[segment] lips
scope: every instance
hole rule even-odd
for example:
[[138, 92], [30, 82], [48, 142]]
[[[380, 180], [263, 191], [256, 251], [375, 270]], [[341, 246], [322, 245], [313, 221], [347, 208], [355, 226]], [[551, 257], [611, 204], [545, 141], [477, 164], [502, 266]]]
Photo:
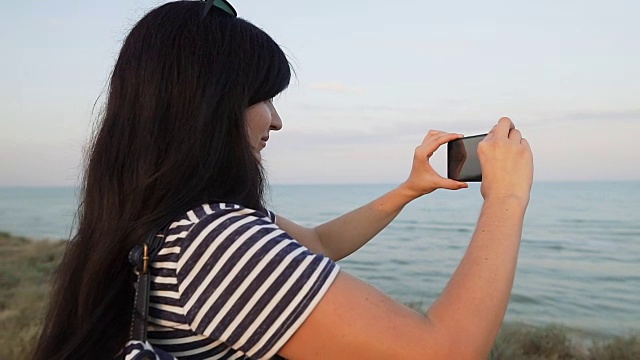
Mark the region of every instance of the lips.
[[262, 148], [266, 147], [267, 141], [269, 140], [269, 136], [264, 136], [266, 137], [262, 137], [260, 141], [260, 144]]

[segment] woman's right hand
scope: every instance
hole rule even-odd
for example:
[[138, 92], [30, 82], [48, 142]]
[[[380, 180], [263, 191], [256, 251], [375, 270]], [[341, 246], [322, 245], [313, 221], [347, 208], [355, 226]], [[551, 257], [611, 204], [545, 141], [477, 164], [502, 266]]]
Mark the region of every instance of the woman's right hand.
[[494, 198], [508, 198], [513, 197], [524, 200], [528, 204], [533, 177], [533, 155], [528, 142], [515, 127], [509, 118], [503, 116], [478, 146], [478, 154], [482, 170], [482, 176], [481, 193], [485, 201]]

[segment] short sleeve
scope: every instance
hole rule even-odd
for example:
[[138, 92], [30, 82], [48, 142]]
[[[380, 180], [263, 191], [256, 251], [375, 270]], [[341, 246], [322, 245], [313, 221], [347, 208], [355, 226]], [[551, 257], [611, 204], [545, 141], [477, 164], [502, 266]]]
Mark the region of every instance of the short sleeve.
[[250, 208], [218, 209], [203, 219], [192, 229], [187, 237], [190, 241], [178, 260], [177, 276], [180, 296], [186, 321], [195, 333], [202, 334], [228, 346], [250, 358], [272, 358], [300, 326], [319, 302], [337, 275], [340, 267], [327, 257], [313, 253], [293, 239], [268, 218]]
[[274, 223], [276, 223], [277, 219], [276, 215], [273, 211], [269, 210], [267, 210], [269, 219]]

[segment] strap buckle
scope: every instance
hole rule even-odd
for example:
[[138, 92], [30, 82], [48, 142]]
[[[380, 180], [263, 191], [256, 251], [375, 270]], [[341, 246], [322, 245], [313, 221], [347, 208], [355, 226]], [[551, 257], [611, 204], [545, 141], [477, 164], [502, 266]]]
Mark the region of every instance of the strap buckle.
[[143, 254], [142, 261], [142, 274], [147, 274], [148, 270], [149, 261], [148, 246], [147, 244], [144, 244]]
[[151, 243], [144, 243], [137, 245], [130, 251], [129, 256], [129, 261], [133, 266], [135, 271], [140, 274], [145, 274], [145, 275], [149, 272], [151, 259], [157, 253], [161, 246], [164, 235], [155, 235]]

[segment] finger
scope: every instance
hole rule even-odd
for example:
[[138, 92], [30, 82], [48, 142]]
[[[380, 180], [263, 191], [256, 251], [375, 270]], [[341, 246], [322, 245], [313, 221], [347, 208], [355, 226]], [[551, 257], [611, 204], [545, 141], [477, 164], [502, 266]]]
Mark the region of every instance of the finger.
[[461, 138], [464, 136], [462, 134], [452, 133], [443, 133], [435, 137], [429, 140], [429, 141], [423, 144], [425, 149], [430, 155], [434, 152], [441, 146], [446, 143], [459, 138]]
[[491, 140], [495, 136], [495, 132], [489, 132], [482, 141], [482, 142]]
[[509, 135], [509, 140], [511, 140], [520, 143], [521, 138], [522, 140], [522, 135], [520, 131], [519, 130], [514, 128], [515, 129], [510, 130]]
[[530, 153], [531, 151], [531, 149], [530, 144], [527, 139], [523, 138], [521, 138], [520, 143], [527, 148]]
[[468, 184], [466, 182], [462, 182], [450, 179], [442, 178], [443, 181], [440, 187], [444, 189], [453, 190], [457, 190], [465, 188], [468, 188]]
[[495, 135], [495, 130], [497, 126], [498, 125], [494, 125], [491, 129], [487, 134], [483, 140], [488, 140], [492, 139]]
[[507, 117], [502, 117], [498, 122], [494, 129], [495, 137], [502, 138], [507, 138], [510, 130], [515, 128], [515, 127], [512, 121]]
[[444, 131], [436, 130], [430, 130], [424, 138], [422, 142], [422, 144], [423, 144], [427, 143], [430, 139], [443, 133], [445, 133]]

